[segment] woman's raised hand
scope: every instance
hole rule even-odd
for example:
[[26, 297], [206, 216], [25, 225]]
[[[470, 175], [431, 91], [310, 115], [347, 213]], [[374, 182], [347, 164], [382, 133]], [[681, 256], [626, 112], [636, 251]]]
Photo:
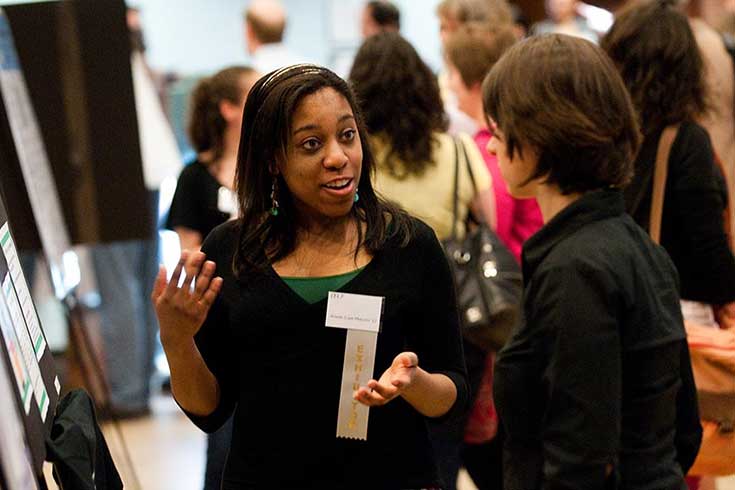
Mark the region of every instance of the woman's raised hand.
[[[213, 277], [216, 267], [214, 262], [205, 260], [206, 256], [201, 252], [192, 252], [183, 251], [170, 280], [166, 279], [167, 275], [165, 267], [161, 266], [153, 290], [152, 299], [159, 320], [161, 341], [164, 347], [182, 341], [190, 341], [202, 326], [207, 314], [222, 286], [222, 277]], [[182, 270], [185, 275], [183, 283], [179, 286]]]
[[412, 352], [403, 352], [394, 358], [392, 365], [384, 372], [378, 381], [372, 379], [367, 383], [367, 387], [362, 387], [355, 392], [354, 398], [365, 405], [370, 406], [379, 406], [387, 403], [403, 393], [413, 383], [418, 367], [418, 358], [416, 354]]

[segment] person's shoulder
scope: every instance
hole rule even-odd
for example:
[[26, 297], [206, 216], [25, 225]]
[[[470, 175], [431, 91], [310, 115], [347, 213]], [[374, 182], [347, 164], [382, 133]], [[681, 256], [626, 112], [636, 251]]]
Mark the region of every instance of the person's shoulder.
[[557, 269], [567, 269], [580, 271], [611, 270], [618, 268], [621, 261], [626, 263], [633, 250], [645, 240], [640, 229], [627, 214], [621, 214], [601, 220], [592, 222], [580, 227], [573, 233], [561, 241], [552, 250], [544, 262], [547, 268]]
[[198, 160], [195, 160], [190, 163], [184, 166], [179, 176], [179, 180], [193, 180], [200, 179], [203, 175], [208, 173], [205, 165]]
[[695, 121], [683, 121], [676, 138], [672, 146], [672, 157], [669, 163], [675, 167], [679, 164], [699, 165], [702, 161], [712, 161], [713, 149], [710, 136], [707, 130]]
[[202, 245], [202, 251], [208, 255], [219, 256], [232, 253], [236, 245], [240, 226], [238, 220], [229, 220], [215, 227], [206, 237]]

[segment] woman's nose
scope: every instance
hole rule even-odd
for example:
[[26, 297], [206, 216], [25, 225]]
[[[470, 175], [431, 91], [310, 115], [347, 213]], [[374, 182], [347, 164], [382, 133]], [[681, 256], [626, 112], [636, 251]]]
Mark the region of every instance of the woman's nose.
[[327, 148], [327, 152], [322, 163], [326, 168], [337, 169], [344, 167], [348, 162], [348, 158], [342, 146], [336, 141], [331, 141]]

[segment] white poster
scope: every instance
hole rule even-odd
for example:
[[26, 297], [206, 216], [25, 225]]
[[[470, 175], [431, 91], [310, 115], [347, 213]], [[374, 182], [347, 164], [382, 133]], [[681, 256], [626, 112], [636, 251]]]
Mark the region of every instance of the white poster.
[[16, 248], [7, 222], [0, 229], [0, 246], [5, 256], [9, 269], [11, 278], [18, 296], [22, 312], [28, 328], [37, 360], [41, 360], [46, 348], [46, 342], [29, 288], [22, 269], [18, 253]]

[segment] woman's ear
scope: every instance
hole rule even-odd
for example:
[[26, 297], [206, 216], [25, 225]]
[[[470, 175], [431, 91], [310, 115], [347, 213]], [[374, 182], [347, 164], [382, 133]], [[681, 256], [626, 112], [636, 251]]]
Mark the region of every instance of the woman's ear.
[[227, 100], [223, 100], [219, 102], [219, 110], [221, 115], [225, 121], [229, 123], [237, 120], [241, 115], [241, 107]]

